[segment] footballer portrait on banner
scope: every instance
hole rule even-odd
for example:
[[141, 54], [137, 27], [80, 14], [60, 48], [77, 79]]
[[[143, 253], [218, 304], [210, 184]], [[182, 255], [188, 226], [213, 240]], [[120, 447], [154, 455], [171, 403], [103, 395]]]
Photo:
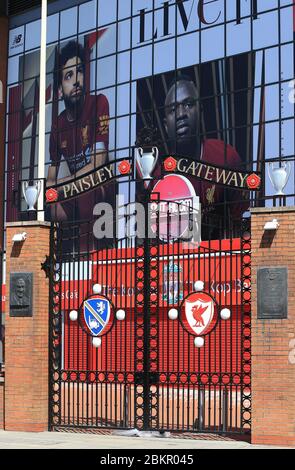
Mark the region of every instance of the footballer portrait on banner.
[[[63, 194], [63, 202], [57, 202], [51, 205], [51, 218], [58, 220], [72, 220], [74, 217], [81, 220], [91, 220], [94, 204], [106, 198], [106, 192], [102, 187], [83, 194], [83, 189], [89, 189], [84, 176], [92, 173], [97, 169], [104, 166], [108, 161], [109, 133], [109, 103], [107, 97], [102, 93], [90, 94], [90, 70], [91, 64], [90, 59], [92, 44], [97, 38], [97, 32], [93, 35], [85, 38], [84, 45], [75, 40], [70, 40], [56, 48], [56, 68], [54, 89], [58, 99], [59, 109], [55, 106], [52, 113], [52, 124], [49, 143], [50, 163], [48, 170], [47, 188], [57, 184]], [[66, 172], [65, 177], [60, 170], [62, 161]], [[85, 187], [72, 183], [76, 181], [83, 182]], [[75, 196], [76, 202], [71, 198]]]
[[[220, 60], [166, 73], [138, 81], [137, 88], [137, 138], [136, 146], [140, 147], [144, 139], [144, 134], [153, 129], [155, 142], [159, 145], [159, 157], [153, 173], [154, 179], [149, 185], [159, 187], [156, 181], [163, 169], [163, 160], [170, 155], [179, 157], [179, 169], [181, 164], [182, 176], [174, 175], [173, 186], [171, 176], [165, 176], [167, 184], [161, 183], [161, 188], [165, 197], [180, 199], [179, 188], [183, 183], [184, 176], [188, 181], [187, 187], [193, 188], [192, 197], [197, 196], [201, 205], [202, 219], [202, 239], [222, 236], [219, 227], [224, 227], [224, 222], [229, 225], [238, 227], [243, 214], [248, 208], [248, 192], [217, 183], [226, 183], [227, 175], [223, 170], [232, 170], [243, 178], [246, 172], [251, 173], [252, 168], [251, 134], [250, 130], [253, 102], [249, 91], [253, 85], [253, 73], [249, 67], [248, 53], [224, 60]], [[203, 175], [208, 176], [217, 168], [218, 181], [190, 176], [192, 171], [185, 171], [197, 165], [203, 165]], [[145, 190], [143, 185], [138, 185], [138, 192], [141, 193]], [[175, 180], [179, 177], [179, 185]], [[153, 90], [153, 96], [149, 90]]]
[[[109, 27], [96, 30], [92, 32], [75, 38], [48, 45], [46, 52], [46, 92], [45, 115], [46, 136], [45, 140], [46, 220], [62, 221], [89, 220], [93, 219], [93, 208], [98, 202], [108, 200], [111, 204], [115, 197], [115, 185], [108, 181], [113, 178], [111, 161], [109, 148], [114, 146], [114, 138], [110, 136], [110, 103], [114, 93], [109, 86], [113, 79], [113, 70], [104, 65], [99, 68], [101, 55], [110, 53], [115, 47], [114, 28]], [[39, 86], [39, 71], [40, 52], [35, 50], [19, 56], [16, 72], [19, 82], [10, 86], [8, 103], [9, 115], [8, 119], [9, 139], [7, 150], [8, 159], [7, 204], [7, 220], [17, 220], [26, 215], [27, 204], [20, 195], [20, 209], [15, 201], [19, 180], [32, 180], [36, 179], [38, 160]]]

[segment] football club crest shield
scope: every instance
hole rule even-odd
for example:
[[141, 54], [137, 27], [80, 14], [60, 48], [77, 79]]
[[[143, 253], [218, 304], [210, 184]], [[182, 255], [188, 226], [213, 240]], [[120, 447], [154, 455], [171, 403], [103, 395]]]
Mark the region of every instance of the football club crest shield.
[[217, 316], [216, 305], [214, 300], [209, 294], [202, 292], [197, 292], [189, 295], [184, 301], [182, 305], [181, 314], [182, 323], [187, 330], [192, 334], [196, 336], [204, 335], [208, 333], [213, 329], [215, 325], [217, 320]]
[[104, 297], [100, 295], [96, 295], [84, 301], [83, 306], [84, 319], [88, 328], [93, 336], [97, 336], [101, 335], [108, 325], [110, 320], [111, 312], [111, 306], [109, 301]]

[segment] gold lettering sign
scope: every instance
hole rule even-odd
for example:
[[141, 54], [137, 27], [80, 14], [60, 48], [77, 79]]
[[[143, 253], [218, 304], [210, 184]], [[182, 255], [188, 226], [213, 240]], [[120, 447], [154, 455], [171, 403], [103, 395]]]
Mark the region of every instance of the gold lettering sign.
[[72, 198], [92, 189], [96, 188], [109, 181], [115, 177], [115, 167], [114, 162], [96, 170], [90, 174], [84, 176], [68, 182], [68, 183], [62, 185], [58, 185], [47, 188], [47, 193], [53, 190], [56, 194], [56, 198], [47, 198], [47, 203], [51, 203], [63, 201]]
[[[174, 171], [178, 173], [199, 178], [208, 182], [220, 184], [238, 189], [248, 189], [255, 190], [259, 189], [259, 185], [256, 187], [250, 187], [247, 183], [247, 179], [250, 175], [250, 173], [234, 170], [236, 169], [218, 167], [209, 163], [189, 159], [177, 156], [169, 157], [176, 160], [176, 167]], [[213, 194], [209, 193], [209, 200], [212, 200]], [[260, 181], [260, 177], [257, 174], [256, 178]], [[165, 156], [162, 161], [165, 162]], [[252, 177], [253, 173], [251, 173]]]

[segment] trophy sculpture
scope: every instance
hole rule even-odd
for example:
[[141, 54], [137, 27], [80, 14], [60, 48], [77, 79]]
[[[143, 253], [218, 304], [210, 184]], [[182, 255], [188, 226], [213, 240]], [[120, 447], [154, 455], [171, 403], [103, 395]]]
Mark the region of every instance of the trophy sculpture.
[[148, 127], [146, 126], [138, 132], [136, 143], [135, 155], [136, 167], [139, 177], [144, 181], [144, 185], [147, 189], [152, 179], [152, 174], [155, 168], [158, 159], [159, 153], [158, 146], [157, 129], [153, 127]]
[[282, 161], [281, 163], [280, 161], [280, 165], [278, 168], [274, 168], [274, 163], [269, 161], [268, 166], [268, 173], [270, 180], [274, 187], [276, 191], [275, 197], [276, 196], [283, 196], [285, 195], [283, 191], [288, 181], [290, 174], [291, 167], [290, 162]]
[[159, 152], [157, 147], [152, 147], [151, 151], [146, 151], [148, 150], [141, 148], [143, 147], [138, 147], [136, 156], [137, 167], [139, 171], [140, 175], [143, 180], [151, 180], [152, 176], [151, 175], [154, 169], [157, 162]]
[[25, 200], [28, 206], [28, 211], [36, 211], [35, 207], [34, 207], [38, 199], [41, 190], [41, 186], [42, 184], [41, 180], [35, 180], [37, 181], [33, 183], [35, 184], [29, 184], [29, 182], [27, 181], [23, 181], [22, 184], [22, 189], [24, 197]]

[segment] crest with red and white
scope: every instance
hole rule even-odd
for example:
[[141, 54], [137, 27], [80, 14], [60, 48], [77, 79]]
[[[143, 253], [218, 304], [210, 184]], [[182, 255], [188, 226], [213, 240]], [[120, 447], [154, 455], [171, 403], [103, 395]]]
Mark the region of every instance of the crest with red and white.
[[216, 302], [210, 295], [204, 292], [194, 292], [186, 297], [182, 303], [181, 312], [181, 320], [184, 327], [189, 333], [198, 336], [208, 334], [216, 325], [218, 315]]

